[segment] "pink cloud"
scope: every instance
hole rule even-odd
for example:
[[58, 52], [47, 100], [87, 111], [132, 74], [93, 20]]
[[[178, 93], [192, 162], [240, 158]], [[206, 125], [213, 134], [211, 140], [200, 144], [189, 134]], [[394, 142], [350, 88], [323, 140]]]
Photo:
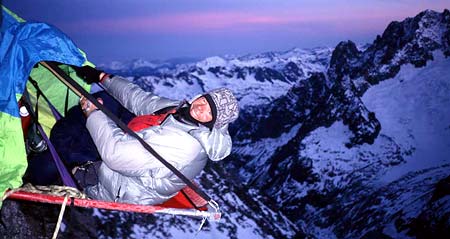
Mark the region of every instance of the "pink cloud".
[[192, 32], [215, 30], [228, 30], [233, 28], [238, 29], [243, 26], [261, 26], [278, 25], [298, 21], [298, 19], [292, 19], [284, 17], [268, 16], [236, 12], [209, 12], [205, 13], [199, 13], [183, 14], [142, 17], [133, 17], [118, 19], [103, 19], [77, 22], [77, 23], [64, 24], [63, 26], [68, 28], [89, 31], [124, 32], [153, 32], [164, 33], [183, 32], [187, 31]]
[[380, 10], [366, 9], [348, 9], [344, 7], [338, 8], [329, 8], [310, 10], [312, 9], [293, 9], [274, 12], [247, 12], [239, 11], [217, 12], [198, 12], [179, 14], [139, 17], [117, 18], [104, 19], [85, 21], [75, 23], [65, 24], [63, 26], [74, 31], [84, 31], [104, 33], [158, 33], [174, 34], [185, 33], [208, 33], [221, 32], [250, 33], [253, 31], [268, 31], [273, 30], [284, 31], [299, 31], [314, 30], [315, 25], [322, 29], [328, 27], [330, 30], [347, 32], [352, 31], [371, 31], [384, 29], [389, 22], [393, 20], [402, 20], [407, 16], [413, 16], [419, 12], [414, 9], [406, 9], [400, 12], [395, 9]]

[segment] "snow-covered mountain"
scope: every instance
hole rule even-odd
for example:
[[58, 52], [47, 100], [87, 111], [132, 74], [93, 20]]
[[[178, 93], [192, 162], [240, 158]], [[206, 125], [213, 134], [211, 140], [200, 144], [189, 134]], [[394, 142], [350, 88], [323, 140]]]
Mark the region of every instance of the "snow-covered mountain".
[[[413, 18], [391, 23], [383, 34], [364, 50], [360, 51], [352, 42], [342, 42], [334, 49], [327, 71], [297, 83], [287, 95], [281, 97], [264, 107], [251, 111], [248, 115], [244, 112], [241, 123], [247, 127], [235, 131], [238, 140], [235, 159], [241, 180], [258, 189], [256, 195], [268, 195], [267, 203], [283, 213], [299, 227], [298, 235], [321, 238], [357, 238], [378, 233], [377, 238], [388, 235], [398, 238], [401, 232], [412, 236], [435, 230], [449, 230], [449, 223], [436, 225], [449, 219], [449, 196], [436, 203], [430, 199], [435, 191], [434, 185], [428, 186], [418, 183], [415, 189], [408, 188], [420, 178], [432, 177], [433, 185], [446, 180], [450, 172], [447, 165], [450, 159], [449, 136], [450, 113], [448, 107], [450, 92], [450, 65], [448, 47], [450, 14], [447, 10], [441, 14], [431, 11], [425, 11]], [[427, 207], [447, 208], [445, 213], [430, 216], [426, 230], [422, 230], [415, 222], [422, 213], [429, 212]], [[381, 188], [386, 193], [396, 193], [402, 185], [410, 197], [406, 196], [380, 199], [370, 204]], [[418, 200], [414, 190], [429, 193]], [[256, 113], [265, 115], [250, 122], [251, 114]], [[362, 219], [354, 218], [356, 208]], [[408, 202], [408, 207], [400, 207], [403, 202]], [[396, 209], [387, 210], [387, 205]], [[426, 154], [418, 148], [426, 149]]]
[[[76, 215], [65, 221], [66, 226], [62, 235], [69, 238], [184, 238], [241, 238], [447, 238], [450, 233], [450, 11], [440, 13], [428, 10], [401, 22], [393, 22], [370, 44], [358, 47], [351, 41], [340, 42], [335, 48], [294, 49], [284, 52], [272, 52], [243, 56], [215, 56], [196, 62], [165, 67], [153, 67], [145, 75], [133, 73], [134, 67], [116, 68], [123, 72], [128, 71], [130, 80], [162, 96], [188, 99], [203, 92], [222, 86], [229, 87], [238, 95], [241, 111], [240, 118], [230, 126], [234, 146], [232, 155], [224, 161], [210, 163], [197, 181], [220, 205], [224, 214], [221, 223], [207, 223], [197, 235], [196, 230], [201, 221], [182, 217], [143, 215], [93, 210], [74, 210]], [[19, 207], [11, 202], [6, 202], [4, 208], [20, 218], [38, 213], [21, 211]], [[35, 220], [41, 231], [45, 231], [45, 224]], [[49, 215], [58, 214], [52, 210]]]
[[98, 68], [110, 73], [125, 76], [142, 76], [160, 73], [173, 70], [178, 65], [182, 64], [186, 64], [199, 61], [197, 58], [182, 57], [178, 58], [169, 59], [164, 61], [158, 60], [153, 60], [135, 59], [124, 61], [114, 61], [107, 63], [102, 63], [96, 66]]
[[216, 56], [207, 58], [201, 61], [190, 64], [177, 65], [173, 71], [161, 70], [156, 70], [151, 74], [144, 76], [136, 76], [132, 70], [128, 72], [128, 75], [133, 75], [134, 79], [130, 78], [148, 90], [151, 90], [158, 94], [169, 97], [176, 95], [179, 97], [188, 99], [200, 93], [222, 86], [231, 88], [235, 91], [240, 102], [241, 108], [251, 105], [255, 106], [270, 102], [286, 93], [292, 87], [292, 83], [305, 79], [315, 72], [323, 72], [327, 68], [331, 56], [332, 48], [319, 48], [307, 50], [295, 49], [284, 52], [271, 52], [257, 55], [237, 57], [223, 56], [225, 57]]
[[[448, 186], [450, 151], [450, 59], [450, 15], [448, 11], [441, 12], [425, 11], [413, 18], [391, 23], [382, 35], [378, 36], [372, 44], [360, 48], [350, 41], [342, 42], [334, 48], [321, 48], [309, 50], [294, 49], [286, 52], [273, 52], [241, 57], [211, 57], [195, 64], [179, 66], [174, 72], [131, 79], [166, 97], [177, 95], [189, 98], [199, 93], [221, 86], [229, 87], [236, 92], [241, 104], [241, 117], [231, 128], [234, 141], [234, 151], [228, 161], [210, 165], [200, 181], [202, 185], [215, 185], [208, 190], [222, 204], [225, 215], [223, 224], [208, 226], [202, 237], [242, 238], [251, 231], [252, 237], [292, 238], [296, 237], [329, 238], [390, 237], [399, 238], [420, 236], [428, 233], [449, 232], [450, 199]], [[439, 208], [439, 213], [432, 212]]]

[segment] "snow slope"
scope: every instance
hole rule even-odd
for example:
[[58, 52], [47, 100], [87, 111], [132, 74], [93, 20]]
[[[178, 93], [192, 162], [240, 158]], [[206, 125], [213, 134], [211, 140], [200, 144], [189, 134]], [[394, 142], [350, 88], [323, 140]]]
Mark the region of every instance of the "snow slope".
[[[429, 61], [425, 67], [417, 68], [411, 65], [404, 65], [396, 76], [371, 87], [362, 97], [365, 105], [374, 112], [381, 123], [382, 128], [379, 136], [372, 145], [365, 144], [349, 148], [345, 146], [352, 133], [339, 121], [328, 128], [322, 127], [312, 132], [301, 143], [305, 146], [300, 151], [301, 157], [312, 159], [314, 173], [320, 176], [320, 181], [313, 184], [299, 184], [303, 191], [316, 190], [326, 192], [340, 191], [335, 202], [331, 202], [327, 209], [322, 209], [312, 206], [307, 207], [308, 214], [303, 217], [307, 232], [312, 235], [328, 235], [327, 237], [349, 238], [358, 237], [372, 231], [381, 231], [395, 238], [409, 238], [404, 231], [400, 231], [393, 225], [395, 220], [399, 218], [408, 223], [429, 207], [435, 184], [449, 175], [450, 152], [450, 58], [445, 58], [440, 51], [435, 51], [433, 61]], [[342, 214], [340, 220], [325, 227], [316, 225], [325, 215], [329, 215], [330, 211], [335, 214]], [[444, 198], [440, 205], [449, 205], [449, 199]], [[343, 224], [348, 221], [352, 223], [352, 227]], [[337, 229], [349, 231], [336, 233]]]
[[441, 52], [436, 52], [434, 61], [429, 61], [426, 67], [416, 68], [411, 65], [404, 65], [397, 76], [371, 87], [364, 95], [362, 99], [367, 107], [376, 114], [382, 125], [380, 135], [372, 145], [365, 144], [348, 149], [345, 145], [351, 136], [351, 132], [340, 121], [327, 128], [322, 127], [314, 131], [301, 142], [305, 147], [300, 151], [300, 155], [314, 159], [314, 168], [316, 172], [322, 174], [331, 171], [348, 173], [359, 168], [365, 167], [380, 160], [387, 166], [390, 162], [393, 166], [378, 178], [381, 182], [386, 183], [391, 182], [410, 172], [440, 165], [450, 163], [450, 58], [445, 59]]
[[434, 54], [435, 60], [428, 62], [427, 66], [422, 68], [415, 68], [411, 65], [402, 66], [401, 70], [394, 79], [385, 81], [369, 89], [362, 98], [368, 108], [375, 113], [382, 125], [381, 133], [390, 137], [398, 143], [404, 150], [412, 150], [411, 156], [405, 158], [407, 162], [391, 169], [380, 179], [386, 182], [393, 181], [411, 171], [416, 171], [430, 167], [433, 167], [450, 162], [450, 58], [445, 59], [440, 51]]

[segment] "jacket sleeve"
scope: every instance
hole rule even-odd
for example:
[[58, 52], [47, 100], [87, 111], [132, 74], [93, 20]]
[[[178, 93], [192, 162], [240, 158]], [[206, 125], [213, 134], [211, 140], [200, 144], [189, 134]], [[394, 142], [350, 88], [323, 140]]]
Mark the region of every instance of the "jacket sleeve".
[[[118, 171], [153, 169], [164, 167], [162, 163], [143, 147], [139, 141], [133, 137], [124, 133], [121, 129], [117, 127], [113, 121], [100, 111], [95, 111], [88, 117], [86, 125], [97, 148], [101, 156], [104, 163], [111, 169]], [[200, 143], [186, 133], [169, 127], [162, 129], [161, 126], [155, 126], [150, 130], [146, 130], [144, 135], [142, 135], [143, 139], [159, 154], [167, 161], [177, 168], [184, 166], [197, 157], [202, 148]]]
[[126, 108], [136, 115], [150, 114], [158, 110], [169, 106], [173, 106], [178, 104], [180, 102], [173, 100], [158, 96], [150, 92], [146, 92], [137, 85], [119, 76], [115, 76], [107, 79], [103, 82], [103, 85], [112, 96], [117, 100]]

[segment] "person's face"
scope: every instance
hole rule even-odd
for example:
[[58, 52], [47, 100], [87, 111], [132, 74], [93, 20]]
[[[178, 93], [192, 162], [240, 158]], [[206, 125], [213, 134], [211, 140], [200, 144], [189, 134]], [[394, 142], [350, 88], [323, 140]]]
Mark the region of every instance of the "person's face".
[[204, 123], [211, 121], [213, 118], [210, 105], [209, 104], [205, 97], [202, 96], [193, 101], [192, 103], [189, 111], [191, 116], [192, 117], [198, 121]]

